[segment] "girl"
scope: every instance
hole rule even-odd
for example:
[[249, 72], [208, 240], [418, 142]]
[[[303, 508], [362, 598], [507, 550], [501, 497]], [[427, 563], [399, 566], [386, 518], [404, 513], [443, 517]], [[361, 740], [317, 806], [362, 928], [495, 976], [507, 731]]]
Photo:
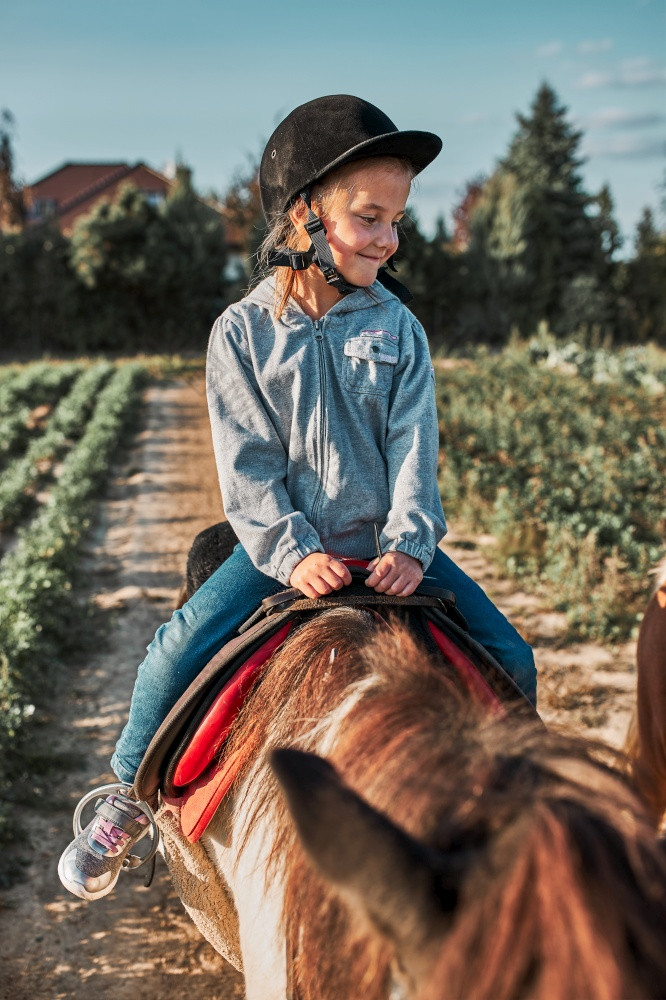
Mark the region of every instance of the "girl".
[[381, 110], [356, 97], [338, 95], [316, 99], [296, 109], [279, 125], [264, 150], [259, 174], [262, 205], [270, 226], [261, 254], [272, 273], [218, 319], [210, 337], [207, 367], [209, 413], [225, 511], [240, 540], [232, 555], [156, 635], [139, 670], [127, 722], [111, 763], [128, 790], [99, 804], [96, 817], [62, 854], [58, 870], [64, 886], [83, 899], [96, 899], [112, 891], [125, 855], [147, 829], [147, 818], [131, 793], [131, 784], [152, 736], [181, 693], [263, 599], [290, 584], [311, 598], [338, 590], [352, 581], [342, 557], [369, 558], [377, 551], [376, 534], [382, 555], [373, 559], [367, 585], [380, 593], [409, 596], [428, 572], [427, 582], [454, 591], [473, 636], [491, 651], [533, 701], [537, 683], [531, 650], [485, 595], [437, 546], [446, 529], [437, 483], [438, 433], [433, 371], [424, 330], [403, 303], [407, 291], [386, 271], [398, 246], [398, 226], [404, 214], [412, 179], [438, 155], [442, 141], [430, 132], [400, 131]]

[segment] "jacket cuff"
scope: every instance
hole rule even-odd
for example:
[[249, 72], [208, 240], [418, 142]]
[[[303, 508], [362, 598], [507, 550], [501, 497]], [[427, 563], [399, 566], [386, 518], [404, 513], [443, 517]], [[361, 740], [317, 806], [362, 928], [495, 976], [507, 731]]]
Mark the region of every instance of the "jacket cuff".
[[424, 572], [427, 570], [434, 556], [434, 550], [427, 547], [404, 538], [398, 538], [390, 543], [383, 551], [397, 551], [402, 552], [418, 560], [421, 564]]

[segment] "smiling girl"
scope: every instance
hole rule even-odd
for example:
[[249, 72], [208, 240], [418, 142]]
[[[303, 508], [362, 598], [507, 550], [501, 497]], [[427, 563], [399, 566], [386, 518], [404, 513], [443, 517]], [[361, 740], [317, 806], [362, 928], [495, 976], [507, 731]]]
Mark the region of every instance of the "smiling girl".
[[316, 99], [294, 110], [276, 129], [264, 150], [259, 175], [262, 205], [270, 227], [260, 255], [270, 274], [217, 320], [210, 338], [207, 366], [209, 412], [225, 512], [240, 541], [229, 558], [155, 636], [137, 675], [128, 721], [116, 747], [111, 766], [127, 788], [103, 801], [94, 820], [65, 850], [58, 865], [62, 884], [82, 899], [96, 899], [112, 891], [125, 855], [146, 830], [146, 817], [130, 788], [149, 742], [175, 702], [211, 658], [265, 598], [291, 585], [313, 599], [352, 582], [344, 558], [371, 559], [367, 586], [380, 593], [409, 596], [427, 573], [427, 583], [453, 591], [473, 637], [489, 649], [530, 699], [535, 700], [536, 676], [531, 650], [481, 590], [437, 546], [446, 530], [437, 484], [438, 432], [433, 373], [425, 331], [404, 304], [409, 293], [387, 272], [398, 246], [398, 225], [404, 214], [412, 179], [440, 153], [441, 139], [426, 131], [399, 131], [382, 110], [347, 94]]

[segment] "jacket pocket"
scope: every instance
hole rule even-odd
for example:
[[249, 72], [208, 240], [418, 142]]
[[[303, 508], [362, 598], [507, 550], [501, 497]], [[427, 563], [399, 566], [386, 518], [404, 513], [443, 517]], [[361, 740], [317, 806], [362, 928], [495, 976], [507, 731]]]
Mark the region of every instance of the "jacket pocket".
[[344, 375], [346, 387], [352, 392], [385, 396], [390, 392], [394, 368], [399, 358], [397, 337], [382, 331], [366, 331], [346, 341], [344, 345]]

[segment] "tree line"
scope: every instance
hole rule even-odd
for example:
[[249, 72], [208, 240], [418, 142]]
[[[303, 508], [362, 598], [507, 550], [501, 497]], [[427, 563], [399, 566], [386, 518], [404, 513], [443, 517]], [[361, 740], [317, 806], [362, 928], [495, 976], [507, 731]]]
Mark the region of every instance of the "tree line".
[[[517, 114], [517, 130], [491, 176], [470, 180], [454, 212], [452, 233], [439, 218], [432, 238], [423, 233], [416, 218], [406, 221], [401, 236], [398, 276], [414, 294], [412, 307], [433, 340], [459, 352], [474, 344], [502, 345], [516, 332], [526, 337], [545, 324], [555, 335], [597, 342], [666, 344], [666, 230], [657, 226], [652, 209], [646, 208], [637, 228], [633, 257], [618, 260], [621, 238], [609, 187], [593, 195], [585, 190], [581, 173], [581, 132], [573, 128], [553, 89], [545, 82], [539, 89], [527, 114]], [[54, 224], [26, 225], [19, 186], [13, 178], [10, 118], [6, 115], [0, 128], [0, 322], [4, 349], [28, 354], [203, 350], [212, 319], [252, 281], [254, 256], [264, 232], [255, 166], [238, 176], [221, 199], [224, 218], [246, 260], [245, 276], [234, 277], [221, 218], [195, 194], [185, 170], [163, 205], [153, 206], [136, 189], [124, 188], [113, 203], [102, 203], [77, 223], [70, 237], [63, 236]]]

